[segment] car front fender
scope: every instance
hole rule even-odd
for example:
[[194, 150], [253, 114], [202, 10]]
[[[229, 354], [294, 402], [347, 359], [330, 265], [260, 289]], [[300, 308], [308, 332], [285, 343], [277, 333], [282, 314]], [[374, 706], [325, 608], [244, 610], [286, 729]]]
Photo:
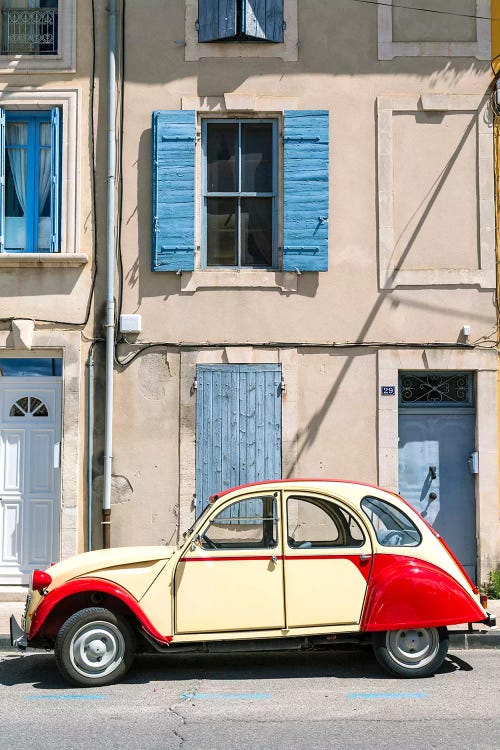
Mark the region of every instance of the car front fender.
[[118, 584], [97, 578], [83, 578], [68, 581], [52, 590], [46, 594], [34, 612], [29, 632], [28, 641], [32, 641], [38, 636], [43, 635], [44, 626], [49, 622], [57, 606], [62, 603], [77, 595], [85, 594], [100, 593], [120, 602], [138, 620], [145, 632], [160, 643], [169, 644], [173, 636], [166, 636], [159, 633], [145, 614], [138, 602], [128, 591]]

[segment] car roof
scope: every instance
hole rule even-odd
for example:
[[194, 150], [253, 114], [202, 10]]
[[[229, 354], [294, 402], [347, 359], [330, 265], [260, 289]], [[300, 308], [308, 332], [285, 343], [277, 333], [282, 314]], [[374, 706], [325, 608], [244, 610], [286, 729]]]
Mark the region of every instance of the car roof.
[[279, 479], [262, 481], [244, 484], [223, 490], [210, 496], [210, 504], [229, 494], [244, 489], [251, 488], [266, 487], [277, 484], [295, 486], [299, 484], [312, 487], [317, 488], [321, 485], [337, 484], [351, 486], [366, 487], [389, 494], [394, 497], [402, 500], [401, 496], [395, 492], [367, 482], [334, 478], [294, 478], [290, 479]]

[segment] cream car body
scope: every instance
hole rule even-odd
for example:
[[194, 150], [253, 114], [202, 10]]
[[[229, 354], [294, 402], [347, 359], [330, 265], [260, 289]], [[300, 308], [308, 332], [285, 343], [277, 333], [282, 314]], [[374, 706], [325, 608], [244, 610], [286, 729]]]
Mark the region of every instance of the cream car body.
[[[370, 637], [398, 653], [393, 670], [408, 677], [432, 671], [445, 650], [445, 626], [474, 620], [492, 623], [476, 589], [451, 553], [422, 517], [395, 494], [357, 482], [294, 480], [268, 482], [230, 490], [215, 497], [179, 547], [122, 548], [85, 553], [50, 567], [28, 598], [23, 639], [31, 646], [54, 646], [62, 673], [75, 684], [105, 684], [119, 678], [128, 666], [121, 657], [137, 643], [159, 650], [173, 650], [190, 644], [270, 638], [280, 640], [322, 637], [330, 635]], [[102, 655], [102, 641], [116, 651]], [[377, 658], [391, 672], [391, 662], [384, 664], [376, 649]], [[94, 628], [91, 611], [100, 625]], [[100, 668], [103, 657], [108, 667]], [[66, 666], [62, 661], [67, 650]]]

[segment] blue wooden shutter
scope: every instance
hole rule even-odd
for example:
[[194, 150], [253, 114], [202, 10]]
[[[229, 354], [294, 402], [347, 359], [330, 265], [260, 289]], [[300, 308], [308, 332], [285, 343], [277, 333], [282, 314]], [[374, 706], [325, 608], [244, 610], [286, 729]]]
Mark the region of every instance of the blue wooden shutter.
[[0, 107], [0, 252], [5, 252], [5, 165], [6, 161], [5, 136], [5, 110]]
[[199, 0], [198, 23], [198, 42], [208, 42], [226, 39], [236, 36], [237, 30], [237, 0]]
[[[199, 365], [197, 369], [197, 410], [196, 479], [197, 515], [205, 507], [211, 494], [230, 487], [255, 481], [281, 478], [281, 368], [277, 365]], [[245, 511], [251, 517], [262, 511], [249, 503]]]
[[328, 271], [328, 223], [329, 197], [328, 183], [329, 177], [329, 111], [285, 111], [284, 116], [284, 227], [283, 270], [316, 271]]
[[152, 206], [153, 214], [152, 271], [163, 271], [194, 270], [195, 246], [194, 224], [195, 216], [195, 153], [196, 119], [195, 112], [190, 110], [182, 111], [172, 111], [153, 112], [153, 134], [152, 139], [153, 155], [152, 178], [153, 187]]
[[60, 223], [60, 203], [61, 199], [60, 168], [61, 159], [60, 154], [60, 112], [58, 107], [51, 109], [51, 192], [50, 192], [51, 216], [50, 252], [58, 252], [60, 248], [59, 245]]
[[284, 19], [283, 12], [283, 0], [243, 0], [242, 32], [250, 36], [259, 39], [274, 42], [283, 42]]

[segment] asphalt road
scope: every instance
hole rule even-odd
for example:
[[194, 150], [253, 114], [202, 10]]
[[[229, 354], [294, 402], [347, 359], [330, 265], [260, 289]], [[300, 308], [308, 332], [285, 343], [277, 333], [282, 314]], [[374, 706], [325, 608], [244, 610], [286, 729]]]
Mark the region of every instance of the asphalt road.
[[0, 747], [5, 750], [50, 748], [54, 750], [76, 750], [92, 748], [99, 750], [287, 750], [430, 750], [436, 748], [460, 748], [464, 750], [499, 750], [500, 744], [500, 650], [453, 651], [438, 675], [424, 680], [394, 680], [381, 673], [370, 652], [327, 652], [284, 654], [139, 656], [125, 681], [118, 685], [88, 690], [71, 688], [60, 679], [52, 654], [32, 652], [24, 656], [0, 651]]

